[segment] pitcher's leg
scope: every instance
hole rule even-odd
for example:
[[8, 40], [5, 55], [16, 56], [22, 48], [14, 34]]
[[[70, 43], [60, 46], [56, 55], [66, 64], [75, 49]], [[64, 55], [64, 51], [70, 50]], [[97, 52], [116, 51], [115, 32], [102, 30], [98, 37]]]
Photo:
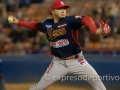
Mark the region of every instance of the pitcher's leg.
[[[74, 74], [80, 77], [81, 77], [89, 83], [91, 84], [94, 89], [95, 90], [106, 90], [106, 89], [102, 82], [99, 78], [99, 76], [92, 66], [84, 59], [82, 58], [83, 59], [78, 59], [77, 61], [77, 59], [73, 61], [74, 62], [70, 61], [69, 64], [70, 66], [71, 65], [69, 68], [70, 73]], [[71, 62], [73, 63], [71, 64], [70, 64]]]
[[83, 70], [84, 68], [84, 74], [86, 74], [85, 77], [87, 82], [91, 84], [94, 90], [106, 90], [106, 89], [99, 77], [99, 76], [92, 66], [90, 64], [86, 64], [88, 65], [84, 66]]
[[42, 77], [39, 82], [34, 85], [34, 86], [29, 89], [31, 90], [44, 90], [56, 81], [60, 79], [58, 76], [63, 76], [67, 74], [68, 72], [68, 71], [65, 67], [61, 65], [57, 62], [53, 60], [51, 64], [50, 64], [48, 69], [47, 69], [45, 73]]

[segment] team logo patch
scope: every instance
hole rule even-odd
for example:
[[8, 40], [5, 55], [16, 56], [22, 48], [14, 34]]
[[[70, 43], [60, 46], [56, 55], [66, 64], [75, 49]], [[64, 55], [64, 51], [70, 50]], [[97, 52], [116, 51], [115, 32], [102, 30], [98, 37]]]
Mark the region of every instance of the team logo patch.
[[48, 39], [51, 40], [55, 39], [55, 38], [60, 36], [66, 34], [66, 29], [64, 28], [58, 28], [57, 30], [53, 30], [53, 28], [49, 28], [47, 29]]
[[61, 24], [63, 25], [59, 25], [58, 28], [59, 28], [67, 26], [67, 24]]
[[82, 16], [75, 16], [75, 18], [80, 18], [81, 20]]
[[50, 42], [50, 46], [55, 47], [53, 48], [58, 48], [63, 47], [69, 45], [69, 43], [68, 39], [62, 39], [60, 40], [56, 41], [58, 42]]
[[79, 59], [81, 60], [77, 60], [79, 61], [77, 62], [83, 66], [89, 63], [84, 59]]
[[52, 25], [47, 25], [44, 27], [48, 28], [52, 28]]

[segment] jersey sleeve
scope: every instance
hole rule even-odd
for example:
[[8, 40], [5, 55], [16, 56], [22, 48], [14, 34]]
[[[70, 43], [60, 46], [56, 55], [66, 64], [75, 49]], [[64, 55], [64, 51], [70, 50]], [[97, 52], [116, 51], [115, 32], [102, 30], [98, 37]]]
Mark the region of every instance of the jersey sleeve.
[[44, 33], [46, 32], [45, 23], [46, 22], [40, 22], [38, 25], [38, 30]]
[[71, 25], [73, 30], [78, 30], [82, 25], [82, 20], [83, 16], [71, 16], [70, 19]]

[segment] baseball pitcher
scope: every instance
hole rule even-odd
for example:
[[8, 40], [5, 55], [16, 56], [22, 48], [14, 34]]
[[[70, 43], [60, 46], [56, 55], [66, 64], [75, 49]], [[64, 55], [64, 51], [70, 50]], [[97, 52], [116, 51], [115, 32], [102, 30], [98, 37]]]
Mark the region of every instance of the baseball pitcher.
[[[101, 80], [100, 81], [99, 76], [92, 66], [90, 65], [84, 57], [84, 56], [80, 47], [80, 43], [78, 39], [78, 30], [81, 26], [85, 25], [86, 26], [90, 29], [92, 33], [101, 35], [105, 36], [110, 34], [110, 29], [109, 25], [102, 21], [100, 21], [100, 26], [101, 27], [97, 28], [93, 20], [88, 16], [66, 16], [66, 9], [70, 8], [69, 7], [69, 6], [64, 4], [64, 2], [60, 0], [57, 0], [53, 2], [51, 6], [51, 10], [53, 18], [51, 19], [47, 19], [43, 22], [31, 22], [21, 21], [16, 18], [13, 16], [9, 16], [8, 19], [9, 23], [13, 24], [17, 24], [22, 26], [36, 30], [38, 30], [46, 34], [48, 40], [50, 44], [51, 49], [51, 53], [53, 56], [54, 57], [51, 63], [42, 77], [39, 82], [34, 85], [34, 86], [29, 89], [32, 90], [44, 90], [50, 86], [52, 84], [58, 80], [53, 78], [55, 76], [60, 76], [58, 77], [64, 76], [70, 73], [75, 75], [79, 77], [84, 77], [89, 78], [84, 81], [86, 81], [92, 86], [94, 90], [106, 90], [106, 89]], [[92, 77], [98, 77], [95, 81], [93, 80], [94, 78]], [[48, 80], [45, 78], [49, 76], [49, 80]]]

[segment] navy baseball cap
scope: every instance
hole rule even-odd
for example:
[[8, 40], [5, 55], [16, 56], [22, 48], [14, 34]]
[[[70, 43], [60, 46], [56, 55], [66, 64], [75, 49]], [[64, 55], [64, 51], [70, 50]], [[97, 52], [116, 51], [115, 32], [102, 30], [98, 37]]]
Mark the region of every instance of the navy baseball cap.
[[51, 10], [57, 9], [58, 8], [65, 7], [66, 9], [70, 7], [69, 6], [64, 4], [64, 2], [60, 0], [56, 0], [56, 1], [52, 3], [51, 8]]

